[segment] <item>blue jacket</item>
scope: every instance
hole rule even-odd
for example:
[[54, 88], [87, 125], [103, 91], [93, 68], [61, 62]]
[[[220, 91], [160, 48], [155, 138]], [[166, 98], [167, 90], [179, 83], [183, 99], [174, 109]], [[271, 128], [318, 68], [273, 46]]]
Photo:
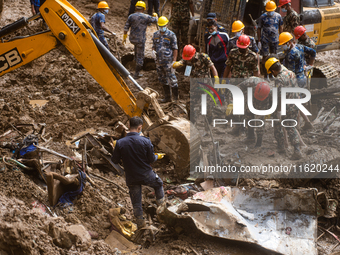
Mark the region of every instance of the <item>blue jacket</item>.
[[101, 24], [102, 22], [105, 23], [105, 14], [101, 13], [103, 12], [99, 12], [95, 14], [91, 17], [91, 18], [90, 22], [96, 32], [98, 36], [103, 35], [104, 35], [104, 31], [101, 27]]
[[224, 63], [227, 59], [227, 49], [229, 38], [228, 34], [226, 33], [217, 31], [216, 35], [209, 35], [206, 40], [206, 45], [207, 53], [211, 59], [213, 63]]
[[156, 161], [157, 157], [154, 153], [153, 146], [151, 142], [148, 138], [141, 136], [135, 132], [129, 132], [127, 136], [117, 141], [112, 157], [112, 161], [117, 164], [119, 163], [122, 158], [124, 168], [126, 175], [126, 181], [127, 185], [147, 179], [152, 175], [155, 175], [150, 164]]
[[146, 31], [148, 24], [152, 23], [156, 23], [159, 19], [143, 13], [137, 12], [135, 13], [130, 15], [125, 25], [124, 30], [126, 33], [131, 28], [130, 32], [129, 39], [132, 44], [143, 43], [145, 43], [146, 39]]

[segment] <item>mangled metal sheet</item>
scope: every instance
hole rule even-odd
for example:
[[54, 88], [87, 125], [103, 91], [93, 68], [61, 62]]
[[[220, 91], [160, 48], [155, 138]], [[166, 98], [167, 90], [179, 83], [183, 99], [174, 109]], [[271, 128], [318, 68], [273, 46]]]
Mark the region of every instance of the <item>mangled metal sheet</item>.
[[[191, 218], [199, 230], [209, 235], [232, 240], [254, 243], [266, 249], [287, 255], [316, 255], [317, 251], [315, 242], [317, 233], [317, 224], [316, 189], [286, 189], [266, 190], [254, 188], [219, 187], [195, 194], [192, 198], [188, 198], [184, 202], [187, 206], [180, 204], [169, 207], [165, 213], [167, 218]], [[180, 208], [184, 208], [185, 212]]]

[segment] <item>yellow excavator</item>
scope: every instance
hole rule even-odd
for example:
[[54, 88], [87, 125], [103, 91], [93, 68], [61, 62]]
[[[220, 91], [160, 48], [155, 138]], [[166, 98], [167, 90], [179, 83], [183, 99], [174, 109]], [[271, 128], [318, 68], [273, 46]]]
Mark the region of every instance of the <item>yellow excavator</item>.
[[[12, 71], [40, 57], [55, 48], [60, 44], [64, 45], [122, 109], [129, 116], [141, 116], [145, 122], [143, 129], [154, 145], [158, 147], [162, 152], [166, 153], [175, 164], [176, 173], [181, 179], [189, 175], [190, 153], [192, 161], [198, 158], [201, 140], [198, 132], [190, 132], [190, 128], [194, 128], [187, 119], [165, 115], [157, 101], [158, 93], [150, 88], [143, 89], [132, 77], [128, 70], [121, 64], [99, 40], [93, 28], [84, 16], [65, 0], [47, 0], [40, 8], [40, 13], [29, 18], [22, 18], [15, 22], [4, 27], [0, 31], [0, 39], [27, 25], [32, 21], [42, 17], [48, 26], [49, 30], [25, 37], [16, 37], [0, 42], [0, 76]], [[152, 122], [146, 113], [151, 104], [155, 110], [159, 119]], [[135, 97], [123, 79], [129, 79], [140, 91]]]

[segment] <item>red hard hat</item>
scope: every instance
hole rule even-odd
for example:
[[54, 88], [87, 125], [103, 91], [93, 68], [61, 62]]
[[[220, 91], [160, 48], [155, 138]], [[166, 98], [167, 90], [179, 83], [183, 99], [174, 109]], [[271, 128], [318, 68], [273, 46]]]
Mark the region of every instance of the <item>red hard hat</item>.
[[266, 82], [262, 82], [258, 83], [255, 89], [254, 96], [257, 100], [263, 101], [267, 98], [269, 94], [271, 89], [270, 88], [269, 84]]
[[183, 49], [182, 58], [185, 60], [191, 60], [194, 55], [195, 55], [196, 51], [196, 49], [191, 45], [186, 45]]
[[280, 0], [279, 2], [279, 6], [277, 7], [280, 7], [291, 2], [291, 0]]
[[242, 48], [243, 49], [247, 48], [250, 44], [250, 38], [246, 35], [241, 35], [238, 39], [236, 44], [238, 48]]
[[294, 30], [294, 34], [296, 38], [297, 39], [298, 39], [306, 32], [306, 28], [302, 26], [297, 26]]

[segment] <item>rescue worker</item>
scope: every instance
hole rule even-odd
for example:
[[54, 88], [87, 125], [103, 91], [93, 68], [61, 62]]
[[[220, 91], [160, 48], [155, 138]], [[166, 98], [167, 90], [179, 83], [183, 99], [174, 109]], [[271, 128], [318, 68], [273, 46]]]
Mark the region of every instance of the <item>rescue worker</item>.
[[[245, 26], [242, 21], [238, 20], [237, 20], [233, 22], [232, 27], [232, 32], [234, 33], [234, 37], [231, 38], [228, 43], [227, 54], [229, 54], [232, 49], [237, 48], [236, 44], [239, 37], [240, 36], [244, 34], [244, 30]], [[249, 38], [251, 42], [249, 49], [254, 52], [258, 55], [259, 50], [256, 44], [254, 37], [248, 35]]]
[[130, 195], [131, 202], [133, 206], [133, 211], [136, 221], [138, 229], [145, 227], [146, 223], [143, 217], [142, 200], [142, 190], [141, 186], [144, 185], [151, 187], [155, 190], [156, 201], [157, 205], [163, 204], [164, 198], [163, 182], [153, 170], [150, 164], [164, 157], [164, 154], [158, 153], [154, 154], [153, 146], [149, 138], [140, 135], [142, 130], [143, 120], [139, 117], [136, 116], [131, 118], [129, 122], [130, 124], [129, 133], [123, 138], [117, 140], [112, 156], [112, 162], [118, 164], [122, 160], [125, 172], [126, 180], [126, 185], [128, 186]]
[[210, 58], [207, 54], [203, 53], [196, 52], [196, 49], [191, 45], [186, 45], [183, 49], [182, 58], [181, 60], [173, 63], [173, 68], [177, 68], [184, 65], [192, 67], [191, 68], [190, 77], [193, 78], [209, 78], [211, 77], [210, 72], [210, 70], [216, 81], [220, 80], [219, 79], [217, 71], [213, 63]]
[[177, 79], [173, 69], [172, 64], [176, 61], [178, 52], [177, 41], [176, 35], [171, 31], [167, 27], [169, 21], [165, 16], [161, 16], [158, 21], [159, 30], [154, 33], [152, 38], [153, 42], [153, 47], [152, 45], [153, 52], [153, 56], [156, 60], [156, 68], [158, 75], [159, 80], [163, 87], [165, 98], [159, 101], [163, 103], [171, 101], [171, 88], [173, 93], [173, 100], [178, 101], [179, 97]]
[[209, 56], [214, 64], [215, 67], [218, 73], [218, 75], [221, 79], [223, 77], [223, 73], [226, 66], [225, 62], [226, 62], [228, 56], [227, 55], [227, 47], [229, 39], [229, 37], [227, 33], [221, 32], [218, 31], [218, 25], [214, 20], [214, 23], [211, 23], [209, 27], [208, 26], [209, 32], [209, 38], [208, 36], [205, 43], [206, 45], [206, 51]]
[[[210, 58], [207, 54], [203, 53], [196, 52], [196, 49], [191, 45], [186, 45], [183, 49], [182, 56], [181, 60], [173, 63], [173, 68], [177, 68], [184, 65], [186, 66], [185, 76], [190, 76], [190, 78], [197, 78], [191, 80], [190, 88], [191, 86], [190, 96], [193, 100], [190, 100], [190, 104], [198, 105], [200, 101], [200, 92], [199, 88], [204, 88], [205, 86], [201, 84], [203, 83], [213, 87], [211, 76], [211, 73], [214, 77], [215, 83], [219, 83], [219, 79], [217, 71], [213, 63]], [[209, 122], [211, 122], [213, 117], [212, 111], [212, 107], [207, 107], [207, 117]], [[190, 119], [194, 124], [196, 120], [195, 112], [194, 110], [193, 118]], [[187, 103], [187, 108], [188, 114], [190, 117], [190, 107]]]
[[140, 78], [143, 74], [140, 74], [144, 61], [144, 54], [146, 37], [146, 33], [147, 25], [151, 23], [157, 23], [158, 17], [156, 13], [153, 14], [153, 17], [149, 15], [143, 13], [146, 8], [145, 2], [139, 0], [136, 4], [136, 12], [129, 16], [124, 28], [123, 43], [124, 44], [126, 43], [127, 33], [131, 27], [129, 39], [134, 46], [136, 66], [134, 77], [136, 79]]
[[259, 76], [259, 71], [257, 58], [256, 53], [252, 52], [249, 48], [250, 42], [250, 38], [246, 35], [241, 35], [238, 39], [236, 44], [237, 48], [231, 50], [226, 63], [226, 67], [223, 75], [223, 79], [229, 77], [229, 73], [231, 72], [231, 78], [246, 78], [252, 76]]
[[[305, 32], [306, 32], [306, 28], [302, 26], [297, 26], [294, 30], [295, 39], [299, 40], [297, 41], [297, 45], [298, 44], [304, 45], [315, 50], [316, 50], [316, 46], [314, 42]], [[310, 60], [309, 55], [305, 56], [306, 63], [310, 63]]]
[[153, 13], [153, 9], [154, 10], [155, 14], [156, 12], [159, 17], [159, 12], [160, 0], [148, 0], [148, 13], [151, 17]]
[[206, 20], [207, 20], [207, 28], [206, 28], [204, 37], [205, 39], [206, 40], [209, 35], [208, 27], [215, 22], [216, 22], [217, 26], [217, 31], [227, 33], [227, 30], [222, 26], [217, 23], [217, 18], [216, 13], [208, 13]]
[[258, 47], [261, 51], [263, 58], [263, 66], [265, 60], [269, 54], [276, 54], [279, 43], [279, 34], [282, 33], [283, 25], [283, 21], [281, 15], [275, 11], [276, 9], [276, 4], [272, 1], [268, 1], [265, 8], [267, 12], [263, 13], [258, 20], [258, 28], [257, 33], [259, 40]]
[[171, 15], [170, 26], [172, 30], [176, 35], [178, 42], [179, 49], [182, 49], [188, 42], [189, 23], [190, 19], [190, 13], [191, 11], [192, 19], [194, 19], [194, 9], [193, 0], [170, 0], [171, 6]]
[[39, 13], [39, 9], [41, 5], [42, 5], [41, 0], [30, 0], [31, 7], [31, 11], [33, 16]]
[[[279, 60], [275, 58], [270, 58], [265, 62], [265, 67], [268, 73], [272, 73], [275, 78], [275, 85], [278, 89], [278, 98], [279, 100], [278, 105], [278, 109], [276, 113], [276, 117], [273, 117], [273, 119], [280, 119], [280, 117], [277, 112], [280, 111], [281, 101], [280, 103], [281, 95], [281, 88], [288, 87], [297, 87], [297, 82], [295, 74], [287, 69], [287, 68], [280, 64]], [[301, 158], [302, 154], [300, 150], [300, 142], [298, 133], [294, 125], [294, 121], [286, 121], [285, 125], [290, 127], [285, 127], [286, 130], [289, 136], [289, 139], [294, 148], [294, 153], [292, 159], [296, 160]], [[278, 145], [279, 152], [286, 153], [286, 150], [284, 146], [284, 136], [283, 132], [282, 127], [279, 122], [274, 121], [274, 135]], [[295, 104], [288, 104], [286, 110], [286, 115], [281, 117], [281, 121], [285, 119], [292, 119], [296, 121], [298, 120], [298, 113], [299, 111]], [[296, 93], [288, 93], [286, 98], [297, 98]]]
[[108, 49], [109, 49], [109, 45], [108, 45], [107, 41], [104, 36], [104, 31], [106, 31], [112, 34], [113, 35], [115, 35], [115, 33], [114, 33], [108, 29], [105, 25], [105, 15], [108, 14], [109, 10], [109, 7], [107, 3], [108, 2], [102, 1], [98, 3], [98, 9], [99, 11], [91, 17], [90, 22], [90, 23], [94, 29], [97, 34], [99, 39], [104, 46]]
[[[239, 84], [238, 86], [243, 92], [246, 99], [247, 97], [247, 91], [248, 87], [253, 87], [253, 105], [255, 109], [260, 110], [267, 110], [271, 107], [272, 103], [272, 99], [271, 90], [269, 83], [262, 79], [261, 78], [252, 76]], [[253, 125], [258, 127], [254, 128], [249, 126], [247, 128], [247, 136], [245, 142], [248, 143], [255, 143], [255, 131], [256, 133], [256, 141], [255, 148], [262, 146], [262, 140], [265, 129], [263, 125], [261, 128], [261, 123], [256, 121]], [[245, 107], [245, 117], [246, 121], [250, 120], [255, 118], [255, 114], [251, 113], [247, 105]], [[264, 122], [264, 116], [256, 116], [256, 119], [260, 119]]]
[[[304, 70], [306, 64], [313, 66], [316, 55], [316, 51], [313, 49], [303, 45], [293, 43], [293, 37], [289, 32], [284, 32], [280, 34], [279, 41], [279, 45], [282, 45], [285, 55], [284, 64], [287, 68], [295, 73], [299, 87], [303, 88], [306, 86], [307, 80]], [[309, 56], [309, 61], [307, 64], [305, 58], [306, 55]]]
[[287, 12], [287, 15], [284, 17], [283, 22], [283, 32], [288, 32], [292, 34], [294, 33], [294, 29], [298, 26], [300, 25], [300, 17], [297, 13], [292, 7], [291, 4], [291, 0], [280, 0], [279, 2], [279, 6], [283, 12]]

